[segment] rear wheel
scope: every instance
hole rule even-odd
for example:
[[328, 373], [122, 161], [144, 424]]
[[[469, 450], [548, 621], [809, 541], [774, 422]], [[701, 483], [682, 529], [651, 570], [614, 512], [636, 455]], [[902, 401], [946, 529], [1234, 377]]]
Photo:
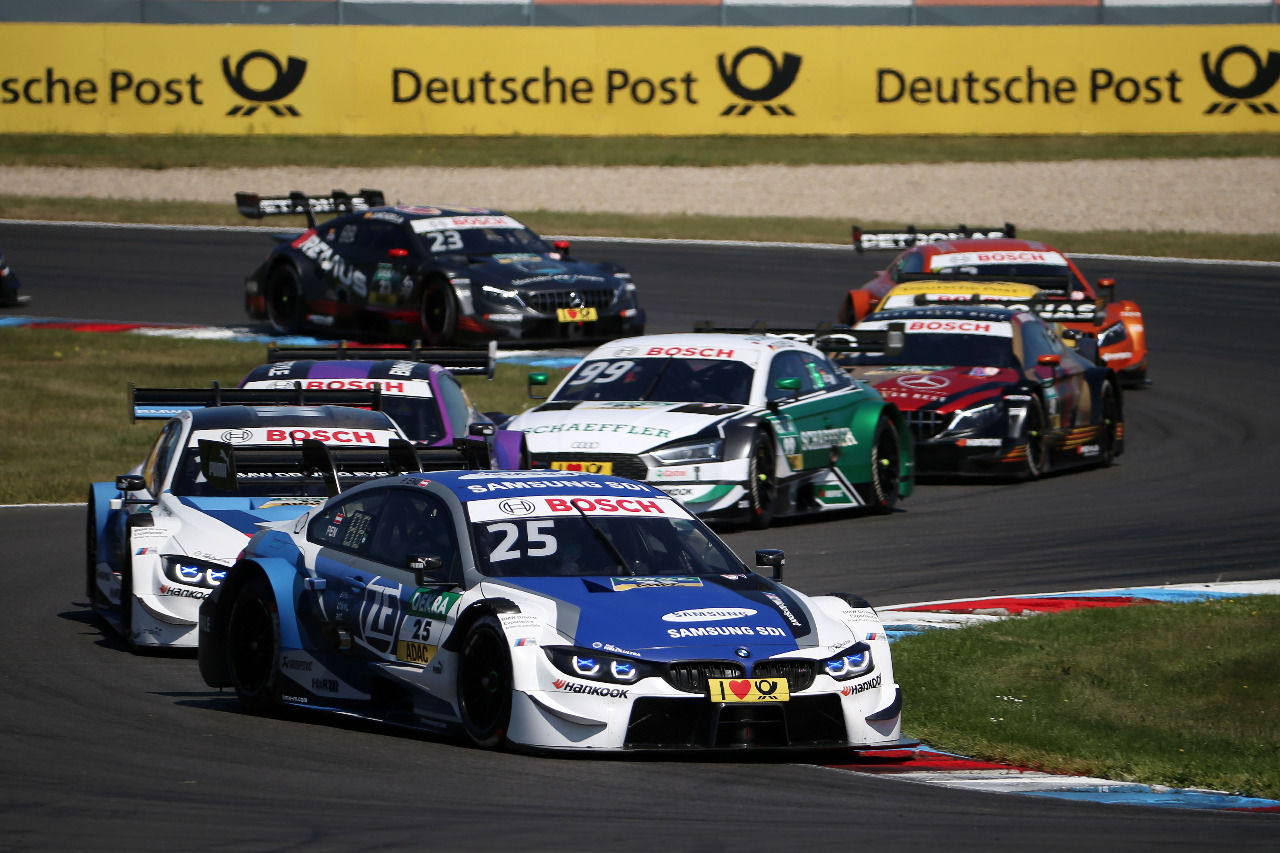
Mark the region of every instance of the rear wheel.
[[268, 277], [265, 296], [267, 318], [273, 332], [284, 334], [295, 334], [301, 329], [303, 318], [303, 309], [301, 287], [296, 271], [291, 266], [283, 265], [273, 270]]
[[275, 707], [280, 678], [279, 661], [280, 638], [279, 615], [272, 590], [264, 578], [257, 575], [240, 588], [232, 604], [226, 632], [226, 657], [231, 677], [238, 699], [247, 710], [253, 713], [263, 713]]
[[511, 661], [504, 632], [495, 616], [487, 615], [477, 620], [468, 631], [459, 656], [457, 691], [459, 709], [464, 729], [469, 739], [478, 747], [491, 748], [499, 746], [505, 740], [510, 720], [513, 684]]
[[457, 333], [458, 311], [457, 300], [452, 286], [448, 281], [434, 276], [425, 283], [421, 299], [420, 312], [420, 321], [425, 339], [430, 345], [439, 345], [453, 343]]
[[1026, 450], [1023, 474], [1027, 479], [1036, 479], [1048, 471], [1048, 434], [1043, 405], [1038, 398], [1033, 397], [1028, 407], [1024, 423], [1024, 433]]
[[879, 514], [890, 513], [896, 504], [899, 494], [901, 463], [901, 450], [898, 432], [890, 418], [881, 417], [876, 428], [871, 449], [871, 481], [857, 487], [860, 495], [869, 511]]
[[749, 457], [748, 479], [746, 485], [748, 503], [748, 523], [752, 528], [759, 529], [767, 528], [772, 520], [777, 491], [776, 474], [776, 455], [772, 440], [767, 434], [757, 433], [753, 439]]

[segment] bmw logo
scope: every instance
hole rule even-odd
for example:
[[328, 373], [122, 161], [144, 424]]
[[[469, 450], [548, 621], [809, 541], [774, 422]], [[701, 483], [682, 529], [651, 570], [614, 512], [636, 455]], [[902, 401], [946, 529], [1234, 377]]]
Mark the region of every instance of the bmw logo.
[[750, 657], [750, 651], [745, 647], [739, 647], [735, 650], [735, 654], [739, 657], [745, 659]]

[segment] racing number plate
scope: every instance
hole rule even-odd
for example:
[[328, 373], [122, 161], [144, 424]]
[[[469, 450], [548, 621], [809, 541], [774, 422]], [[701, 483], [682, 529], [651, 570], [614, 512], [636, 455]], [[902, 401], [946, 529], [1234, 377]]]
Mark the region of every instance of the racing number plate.
[[711, 701], [727, 703], [776, 702], [784, 702], [789, 700], [789, 682], [784, 678], [757, 678], [753, 679], [708, 679]]
[[554, 470], [572, 471], [598, 474], [612, 474], [612, 463], [605, 461], [552, 461], [549, 466]]
[[561, 308], [557, 309], [557, 318], [560, 323], [587, 322], [598, 321], [598, 310], [594, 307], [582, 307], [580, 308]]

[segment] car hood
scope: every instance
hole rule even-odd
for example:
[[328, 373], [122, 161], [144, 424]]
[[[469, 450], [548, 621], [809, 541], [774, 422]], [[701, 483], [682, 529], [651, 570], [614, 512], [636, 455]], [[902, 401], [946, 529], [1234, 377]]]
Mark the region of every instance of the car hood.
[[566, 259], [553, 258], [543, 255], [522, 253], [487, 256], [472, 256], [469, 267], [472, 275], [488, 278], [528, 290], [561, 290], [568, 287], [580, 287], [584, 288], [603, 287], [616, 288], [619, 282], [599, 265]]
[[324, 498], [216, 497], [180, 497], [173, 513], [182, 521], [182, 528], [177, 537], [187, 548], [192, 548], [196, 538], [206, 541], [217, 539], [235, 543], [235, 551], [230, 554], [232, 558], [243, 548], [249, 537], [261, 530], [261, 523], [293, 519], [324, 502]]
[[536, 453], [573, 452], [577, 453], [594, 451], [613, 454], [637, 454], [682, 438], [689, 437], [747, 408], [740, 405], [686, 403], [613, 402], [584, 402], [575, 404], [551, 403], [521, 415], [506, 426], [524, 432], [530, 451]]
[[515, 588], [552, 600], [557, 608], [557, 630], [576, 646], [661, 661], [694, 658], [753, 660], [817, 645], [814, 616], [798, 594], [757, 574], [699, 576], [695, 577], [639, 576], [552, 578], [502, 578], [494, 583]]
[[1018, 371], [1008, 368], [953, 366], [866, 366], [853, 368], [851, 372], [858, 378], [874, 386], [886, 400], [892, 402], [900, 409], [907, 411], [922, 409], [952, 410], [970, 405], [978, 399], [999, 394], [1009, 385], [1016, 384], [1019, 378]]

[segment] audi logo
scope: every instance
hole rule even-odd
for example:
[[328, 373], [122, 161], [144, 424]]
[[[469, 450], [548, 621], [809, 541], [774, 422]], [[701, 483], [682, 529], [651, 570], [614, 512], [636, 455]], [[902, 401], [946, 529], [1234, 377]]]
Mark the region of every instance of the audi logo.
[[598, 448], [600, 446], [600, 442], [588, 441], [576, 441], [570, 444], [570, 449], [587, 450]]

